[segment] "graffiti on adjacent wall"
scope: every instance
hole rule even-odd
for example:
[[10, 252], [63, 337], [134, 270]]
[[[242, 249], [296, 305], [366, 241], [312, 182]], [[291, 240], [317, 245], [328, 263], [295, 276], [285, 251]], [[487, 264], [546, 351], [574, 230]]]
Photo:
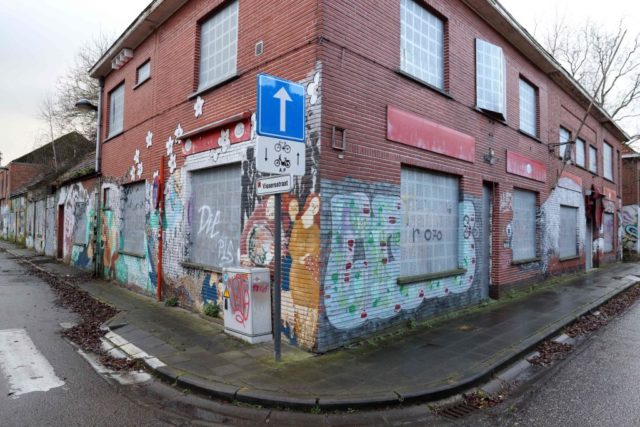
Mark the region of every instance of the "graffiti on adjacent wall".
[[[473, 286], [476, 273], [476, 240], [479, 234], [476, 224], [476, 209], [473, 202], [468, 200], [460, 202], [458, 207], [461, 235], [461, 249], [458, 264], [465, 269], [465, 273], [449, 277], [404, 285], [397, 285], [397, 279], [400, 274], [401, 201], [399, 195], [400, 189], [391, 185], [366, 183], [348, 179], [340, 183], [322, 181], [327, 193], [343, 188], [363, 188], [362, 192], [339, 192], [331, 197], [329, 207], [322, 212], [328, 219], [324, 222], [330, 225], [329, 236], [330, 244], [324, 281], [324, 305], [329, 322], [339, 330], [352, 329], [372, 320], [393, 318], [404, 310], [415, 310], [425, 301], [465, 292]], [[408, 238], [432, 239], [438, 237], [438, 231], [413, 228]]]
[[639, 249], [638, 244], [638, 214], [640, 207], [637, 205], [629, 205], [623, 207], [622, 212], [623, 240], [624, 248], [628, 250], [638, 252]]

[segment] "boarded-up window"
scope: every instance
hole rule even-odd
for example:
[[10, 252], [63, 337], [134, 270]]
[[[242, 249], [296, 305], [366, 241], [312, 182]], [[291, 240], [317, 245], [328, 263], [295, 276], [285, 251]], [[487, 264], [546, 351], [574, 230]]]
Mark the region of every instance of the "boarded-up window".
[[235, 164], [191, 172], [191, 187], [192, 203], [189, 214], [191, 227], [190, 240], [189, 261], [195, 263], [217, 268], [239, 264], [239, 241], [241, 232], [240, 227], [241, 212], [240, 208], [241, 190], [241, 174], [239, 165]]
[[513, 195], [512, 247], [513, 255], [513, 261], [518, 261], [531, 259], [536, 257], [536, 195], [534, 192], [522, 190], [514, 190]]
[[578, 218], [578, 208], [567, 206], [560, 206], [560, 232], [559, 249], [561, 258], [572, 257], [578, 254], [577, 242]]
[[83, 245], [87, 243], [86, 216], [86, 203], [77, 202], [75, 205], [74, 212], [75, 221], [74, 226], [74, 244], [78, 244]]
[[458, 254], [459, 226], [458, 216], [459, 182], [458, 177], [427, 172], [412, 168], [403, 168], [401, 172], [401, 190], [402, 194], [403, 222], [401, 236], [401, 275], [406, 276], [443, 272], [458, 268]]
[[613, 252], [613, 246], [614, 224], [614, 217], [612, 213], [604, 213], [603, 217], [604, 239], [604, 253]]
[[136, 183], [124, 187], [124, 199], [122, 235], [122, 250], [127, 253], [144, 256], [145, 228], [145, 183]]

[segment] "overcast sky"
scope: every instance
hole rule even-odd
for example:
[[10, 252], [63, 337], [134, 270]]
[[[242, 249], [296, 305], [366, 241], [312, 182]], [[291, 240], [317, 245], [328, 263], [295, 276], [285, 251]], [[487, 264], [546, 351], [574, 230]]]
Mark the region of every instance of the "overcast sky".
[[[44, 127], [37, 117], [39, 104], [44, 96], [53, 89], [56, 79], [72, 64], [75, 53], [84, 42], [101, 33], [119, 36], [151, 0], [0, 0], [0, 55], [2, 66], [0, 70], [0, 128], [2, 132], [0, 143], [3, 164], [33, 149], [39, 130]], [[577, 22], [589, 18], [613, 29], [623, 16], [628, 23], [640, 22], [640, 8], [634, 0], [608, 0], [604, 8], [601, 0], [502, 0], [502, 4], [533, 34], [536, 24], [539, 29], [553, 20], [556, 13], [568, 17], [570, 21]]]

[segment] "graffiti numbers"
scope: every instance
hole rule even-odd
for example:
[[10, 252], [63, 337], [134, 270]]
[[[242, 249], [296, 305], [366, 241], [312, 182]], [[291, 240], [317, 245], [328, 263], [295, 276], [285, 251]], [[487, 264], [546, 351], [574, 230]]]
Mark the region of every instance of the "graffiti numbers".
[[413, 242], [416, 243], [416, 235], [418, 239], [422, 239], [422, 238], [426, 241], [439, 241], [443, 239], [443, 234], [442, 230], [434, 229], [425, 229], [422, 233], [420, 228], [413, 228]]

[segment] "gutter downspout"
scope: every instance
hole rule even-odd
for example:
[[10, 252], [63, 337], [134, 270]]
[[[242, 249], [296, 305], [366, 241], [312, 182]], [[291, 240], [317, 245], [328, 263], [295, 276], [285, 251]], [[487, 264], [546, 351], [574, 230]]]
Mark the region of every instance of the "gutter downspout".
[[161, 155], [161, 163], [159, 173], [157, 194], [158, 200], [157, 204], [158, 214], [158, 221], [159, 225], [158, 232], [158, 251], [157, 274], [156, 273], [157, 281], [157, 300], [162, 301], [163, 266], [163, 227], [164, 205], [164, 183], [165, 155]]
[[101, 139], [102, 105], [102, 99], [104, 88], [104, 78], [99, 78], [99, 85], [98, 102], [96, 116], [97, 123], [96, 130], [96, 145], [95, 154], [96, 158], [95, 167], [95, 171], [98, 176], [98, 181], [95, 204], [96, 208], [95, 246], [94, 257], [95, 255], [94, 268], [94, 277], [101, 277], [102, 266], [102, 238], [101, 233], [102, 229], [101, 225], [102, 215], [102, 187], [101, 164]]

